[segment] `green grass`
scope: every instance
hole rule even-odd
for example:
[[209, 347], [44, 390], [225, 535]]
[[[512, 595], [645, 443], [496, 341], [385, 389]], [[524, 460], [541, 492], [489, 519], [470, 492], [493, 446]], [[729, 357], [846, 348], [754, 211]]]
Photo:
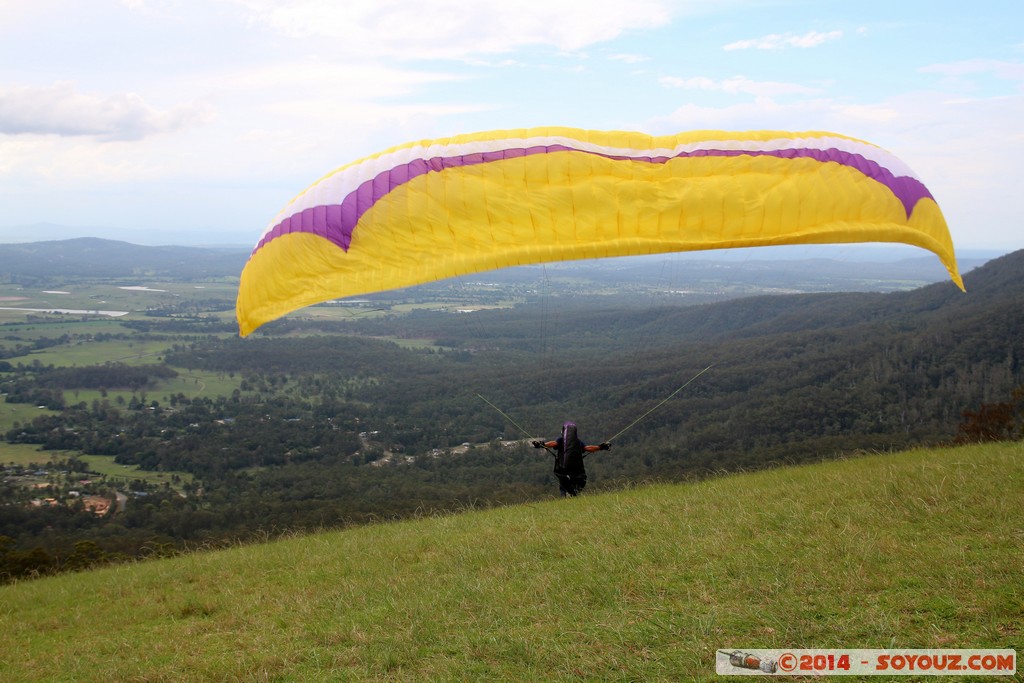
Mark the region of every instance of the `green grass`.
[[[106, 476], [108, 480], [114, 480], [123, 482], [141, 480], [154, 485], [166, 484], [174, 488], [180, 488], [180, 484], [189, 482], [193, 479], [191, 474], [183, 472], [162, 472], [142, 470], [136, 465], [122, 465], [114, 462], [114, 456], [90, 455], [78, 455], [79, 459], [87, 463], [92, 472]], [[174, 481], [175, 475], [179, 480], [179, 484]]]
[[52, 415], [59, 414], [59, 412], [41, 408], [34, 404], [6, 403], [0, 397], [0, 432], [4, 433], [13, 428], [15, 422], [22, 424], [30, 423], [36, 417], [42, 415]]
[[1024, 642], [1024, 443], [1014, 443], [876, 456], [720, 478], [695, 484], [652, 486], [563, 500], [357, 528], [25, 582], [0, 588], [0, 679], [7, 681], [211, 681], [464, 680], [713, 680], [716, 648], [1011, 647], [1020, 653]]
[[[104, 282], [95, 282], [85, 279], [51, 287], [24, 287], [0, 284], [0, 306], [28, 308], [98, 309], [105, 310], [142, 311], [150, 307], [171, 304], [184, 300], [234, 299], [237, 292], [237, 283], [215, 281], [193, 282], [166, 282], [154, 280], [146, 276], [135, 278], [114, 279]], [[144, 286], [149, 290], [122, 289], [122, 287], [133, 287]]]
[[35, 444], [11, 444], [4, 442], [0, 442], [0, 464], [12, 464], [24, 466], [32, 464], [47, 464], [56, 459], [64, 458], [77, 453], [70, 451], [45, 451]]
[[[7, 322], [0, 330], [5, 344], [14, 341], [27, 342], [46, 337], [52, 338], [67, 334], [71, 335], [100, 334], [104, 333], [113, 335], [131, 333], [130, 329], [122, 325], [119, 319], [99, 317], [91, 319], [70, 321], [55, 319], [51, 321], [15, 322]], [[23, 321], [24, 314], [18, 313]]]
[[[153, 308], [164, 309], [197, 305], [205, 311], [215, 304], [233, 302], [237, 293], [237, 282], [218, 280], [199, 282], [160, 282], [143, 275], [136, 278], [113, 279], [103, 282], [95, 282], [85, 278], [51, 288], [40, 286], [26, 288], [11, 284], [0, 284], [0, 308], [93, 310], [122, 311], [128, 312], [128, 316], [113, 318], [93, 315], [71, 314], [54, 314], [13, 310], [0, 310], [0, 323], [17, 330], [20, 335], [54, 336], [67, 332], [83, 332], [92, 327], [99, 329], [107, 327], [122, 331], [126, 329], [118, 325], [118, 321], [146, 319], [145, 310]], [[121, 289], [135, 286], [149, 287], [149, 291]], [[218, 317], [233, 319], [235, 313], [231, 310]]]
[[43, 365], [66, 366], [88, 366], [114, 362], [132, 365], [159, 363], [157, 358], [162, 356], [173, 343], [165, 340], [151, 340], [143, 341], [131, 339], [118, 340], [81, 342], [76, 341], [69, 344], [51, 347], [23, 356], [14, 357], [8, 360], [13, 364], [21, 363], [28, 364], [37, 360]]
[[75, 405], [84, 401], [88, 407], [95, 401], [107, 401], [114, 407], [126, 407], [133, 397], [140, 400], [144, 397], [147, 404], [155, 400], [166, 408], [170, 403], [171, 395], [184, 394], [187, 398], [229, 396], [240, 386], [241, 376], [231, 377], [222, 373], [201, 371], [175, 367], [179, 376], [165, 380], [158, 380], [151, 386], [135, 391], [128, 389], [66, 389], [62, 391], [67, 405]]
[[[76, 451], [50, 450], [42, 450], [36, 444], [10, 444], [0, 441], [0, 464], [12, 464], [26, 466], [32, 464], [46, 465], [54, 461], [73, 456], [87, 463], [91, 471], [97, 474], [104, 475], [110, 480], [125, 481], [141, 480], [154, 485], [167, 484], [175, 488], [180, 488], [181, 484], [189, 482], [194, 478], [188, 472], [161, 472], [142, 470], [135, 465], [121, 465], [114, 462], [114, 456], [86, 455]], [[178, 482], [173, 481], [176, 475]]]
[[161, 401], [165, 403], [170, 395], [181, 393], [190, 398], [202, 396], [213, 398], [220, 396], [231, 396], [234, 390], [239, 388], [242, 380], [241, 376], [237, 374], [233, 377], [220, 372], [213, 372], [175, 367], [179, 377], [160, 381], [155, 388], [147, 389], [147, 396]]

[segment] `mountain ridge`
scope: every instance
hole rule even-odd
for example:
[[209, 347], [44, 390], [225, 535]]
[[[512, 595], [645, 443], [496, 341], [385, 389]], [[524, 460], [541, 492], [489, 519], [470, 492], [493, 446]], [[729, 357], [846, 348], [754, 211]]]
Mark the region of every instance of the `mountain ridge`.
[[225, 248], [170, 246], [144, 246], [120, 241], [89, 237], [82, 237], [73, 239], [0, 245], [0, 262], [4, 263], [3, 272], [12, 276], [29, 277], [53, 276], [84, 277], [128, 277], [143, 274], [154, 276], [178, 277], [186, 279], [238, 276], [248, 256], [248, 251], [236, 248]]

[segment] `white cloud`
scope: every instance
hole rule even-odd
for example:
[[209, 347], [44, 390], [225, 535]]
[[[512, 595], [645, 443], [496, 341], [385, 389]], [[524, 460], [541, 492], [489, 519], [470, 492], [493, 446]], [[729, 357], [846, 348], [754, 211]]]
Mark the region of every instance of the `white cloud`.
[[979, 58], [948, 63], [929, 65], [918, 70], [924, 73], [936, 74], [945, 77], [948, 85], [955, 87], [963, 85], [974, 87], [969, 78], [979, 76], [990, 76], [1003, 81], [1017, 82], [1019, 87], [1024, 87], [1024, 63], [1001, 60]]
[[465, 64], [478, 67], [493, 68], [526, 67], [526, 63], [513, 58], [492, 60], [475, 58], [469, 58], [464, 60]]
[[832, 108], [835, 115], [841, 119], [848, 119], [852, 122], [857, 121], [864, 123], [877, 123], [882, 124], [898, 120], [902, 113], [891, 106], [883, 104], [835, 104]]
[[731, 94], [746, 94], [761, 97], [766, 97], [795, 94], [817, 94], [820, 90], [797, 84], [771, 81], [754, 81], [742, 76], [737, 76], [727, 79], [717, 81], [706, 77], [697, 77], [683, 78], [667, 76], [659, 79], [659, 83], [665, 87], [725, 92]]
[[32, 136], [0, 137], [0, 174], [4, 186], [24, 182], [42, 188], [51, 183], [63, 187], [95, 187], [110, 182], [136, 182], [166, 177], [169, 155], [151, 156], [136, 153], [129, 147], [104, 148], [85, 138], [60, 138], [53, 136]]
[[206, 122], [213, 116], [209, 106], [192, 104], [179, 106], [163, 112], [147, 104], [139, 95], [132, 93], [101, 95], [79, 92], [71, 82], [59, 82], [49, 87], [12, 87], [0, 90], [0, 134], [33, 134], [67, 136], [88, 136], [103, 140], [136, 140], [157, 134], [175, 131], [187, 126]]
[[250, 12], [251, 20], [293, 38], [327, 38], [332, 40], [337, 53], [366, 56], [389, 56], [399, 58], [436, 58], [463, 59], [474, 55], [504, 53], [527, 45], [545, 45], [572, 52], [614, 38], [627, 31], [663, 25], [670, 20], [669, 3], [663, 0], [638, 0], [603, 2], [598, 12], [590, 0], [476, 0], [469, 2], [462, 0], [348, 0], [342, 3], [325, 0], [233, 0]]
[[608, 55], [608, 59], [614, 61], [620, 61], [629, 64], [635, 64], [647, 61], [649, 61], [649, 57], [643, 55], [622, 53]]
[[279, 62], [227, 73], [213, 74], [209, 81], [210, 85], [233, 91], [242, 90], [258, 93], [273, 93], [274, 99], [281, 99], [283, 94], [299, 90], [308, 92], [313, 96], [354, 101], [362, 101], [408, 94], [431, 84], [464, 80], [465, 76], [437, 71], [423, 71], [395, 68], [378, 63], [362, 62], [333, 63], [315, 60]]
[[789, 33], [783, 34], [771, 34], [759, 38], [737, 41], [723, 46], [723, 50], [736, 50], [751, 49], [774, 50], [788, 48], [807, 48], [816, 47], [828, 41], [837, 40], [843, 36], [842, 31], [835, 30], [826, 32], [811, 31], [802, 35], [797, 35]]
[[919, 70], [926, 73], [933, 73], [951, 76], [960, 76], [981, 73], [990, 73], [1000, 78], [1011, 80], [1024, 80], [1024, 63], [990, 59], [972, 59], [942, 64], [937, 64], [923, 67]]
[[0, 0], [0, 28], [8, 26], [13, 26], [35, 20], [37, 16], [47, 10], [47, 3], [41, 0], [38, 2], [25, 2], [21, 0]]

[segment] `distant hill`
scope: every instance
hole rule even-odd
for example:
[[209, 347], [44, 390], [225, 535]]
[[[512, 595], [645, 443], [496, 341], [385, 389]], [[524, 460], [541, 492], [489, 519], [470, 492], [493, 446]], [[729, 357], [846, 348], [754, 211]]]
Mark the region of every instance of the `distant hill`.
[[882, 294], [875, 292], [851, 292], [796, 294], [787, 296], [759, 296], [679, 310], [672, 315], [677, 319], [672, 326], [677, 339], [689, 339], [693, 341], [730, 340], [822, 329], [834, 331], [866, 325], [877, 326], [893, 331], [925, 328], [938, 321], [952, 329], [977, 324], [976, 317], [991, 318], [1005, 309], [1006, 315], [1016, 318], [1016, 311], [1024, 311], [1024, 249], [990, 261], [983, 266], [965, 273], [966, 293], [962, 292], [946, 279], [917, 289]]
[[[885, 291], [904, 290], [947, 279], [947, 274], [937, 259], [916, 249], [899, 246], [852, 247], [826, 245], [799, 250], [780, 251], [747, 249], [562, 262], [514, 268], [462, 276], [469, 281], [480, 279], [501, 283], [534, 282], [541, 271], [553, 282], [567, 279], [609, 286], [658, 285], [678, 289], [718, 282], [734, 286], [754, 287], [761, 291]], [[200, 278], [233, 277], [240, 273], [252, 248], [240, 246], [146, 246], [124, 241], [87, 237], [0, 244], [0, 277], [34, 278], [89, 277], [114, 278], [148, 276], [188, 280]], [[960, 256], [960, 271], [967, 272], [983, 264], [996, 253], [973, 252]], [[33, 234], [29, 226], [24, 234]]]
[[[938, 282], [906, 291], [844, 291], [752, 296], [694, 306], [665, 306], [656, 300], [632, 308], [607, 310], [586, 300], [580, 303], [558, 299], [558, 286], [553, 286], [549, 304], [574, 317], [572, 326], [549, 326], [542, 331], [546, 341], [555, 343], [562, 336], [580, 347], [578, 329], [588, 329], [588, 337], [643, 341], [646, 347], [659, 342], [732, 342], [743, 339], [819, 330], [837, 331], [872, 324], [895, 332], [927, 327], [937, 322], [955, 327], [972, 324], [976, 317], [989, 318], [999, 310], [1016, 319], [1016, 310], [1024, 311], [1024, 249], [992, 260], [965, 273], [966, 294], [953, 285], [944, 272]], [[478, 315], [486, 324], [451, 331], [444, 316], [420, 315], [403, 319], [402, 326], [412, 336], [432, 337], [440, 335], [443, 326], [447, 337], [471, 336], [479, 330], [481, 337], [474, 341], [481, 345], [501, 339], [504, 344], [521, 337], [525, 343], [539, 338], [538, 328], [502, 311], [481, 311]], [[787, 268], [791, 274], [806, 268], [807, 262], [782, 262], [774, 266], [779, 276]], [[368, 320], [357, 325], [378, 334], [386, 334], [387, 322]], [[899, 263], [889, 263], [888, 270], [898, 269]], [[824, 270], [837, 264], [818, 264]], [[872, 332], [873, 337], [885, 331], [881, 329]], [[879, 273], [887, 266], [876, 264]]]
[[240, 248], [211, 248], [168, 246], [142, 246], [124, 242], [93, 238], [77, 238], [66, 240], [12, 244], [0, 244], [0, 274], [21, 277], [97, 277], [110, 278], [138, 276], [153, 276], [179, 279], [212, 278], [239, 275], [248, 257], [248, 251]]
[[248, 249], [254, 244], [257, 233], [247, 234], [221, 230], [215, 227], [183, 229], [177, 228], [159, 228], [148, 226], [144, 229], [136, 228], [117, 228], [97, 225], [89, 226], [59, 224], [48, 222], [37, 222], [28, 224], [0, 225], [0, 243], [19, 243], [45, 241], [60, 241], [88, 237], [127, 242], [140, 245], [159, 246], [169, 245], [206, 247], [228, 245]]

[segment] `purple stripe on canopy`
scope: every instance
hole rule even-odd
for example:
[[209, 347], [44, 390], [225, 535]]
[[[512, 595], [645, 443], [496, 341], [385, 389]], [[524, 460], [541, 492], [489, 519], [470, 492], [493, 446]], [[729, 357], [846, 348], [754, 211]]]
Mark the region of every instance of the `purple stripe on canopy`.
[[673, 158], [699, 157], [769, 156], [779, 158], [810, 158], [823, 163], [832, 162], [853, 168], [870, 178], [887, 186], [903, 204], [908, 218], [919, 200], [933, 197], [926, 187], [915, 178], [895, 175], [889, 169], [862, 155], [837, 149], [791, 148], [776, 150], [736, 150], [704, 149], [680, 153], [674, 156], [643, 156], [613, 155], [578, 149], [562, 145], [537, 146], [475, 153], [457, 156], [416, 159], [394, 167], [364, 182], [342, 199], [341, 203], [308, 208], [287, 217], [265, 234], [252, 253], [281, 235], [298, 232], [312, 233], [326, 238], [347, 252], [351, 243], [352, 233], [361, 217], [381, 198], [397, 187], [427, 173], [520, 157], [557, 152], [576, 152], [596, 155], [611, 159], [662, 164]]

